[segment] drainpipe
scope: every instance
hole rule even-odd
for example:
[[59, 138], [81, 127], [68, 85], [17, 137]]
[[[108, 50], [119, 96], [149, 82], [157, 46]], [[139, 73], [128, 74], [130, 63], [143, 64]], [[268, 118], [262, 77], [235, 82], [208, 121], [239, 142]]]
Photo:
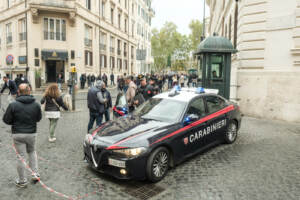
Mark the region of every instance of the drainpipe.
[[27, 0], [25, 0], [25, 10], [26, 14], [25, 12], [26, 24], [26, 75], [25, 75], [28, 80], [28, 73], [29, 69], [28, 62], [29, 58], [28, 60], [28, 21], [27, 17], [28, 19], [27, 14]]

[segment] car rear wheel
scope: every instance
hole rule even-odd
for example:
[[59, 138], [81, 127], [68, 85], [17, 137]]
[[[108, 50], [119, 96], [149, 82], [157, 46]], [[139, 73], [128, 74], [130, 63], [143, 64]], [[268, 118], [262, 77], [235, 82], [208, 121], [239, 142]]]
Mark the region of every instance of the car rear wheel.
[[225, 142], [228, 144], [230, 144], [234, 143], [237, 138], [238, 133], [237, 128], [237, 123], [233, 121], [231, 121], [228, 126], [226, 132], [225, 138]]
[[170, 154], [169, 153], [168, 149], [164, 147], [160, 147], [153, 151], [148, 159], [146, 172], [147, 174], [148, 179], [153, 182], [157, 182], [163, 179], [166, 175], [168, 171], [170, 158], [169, 157]]

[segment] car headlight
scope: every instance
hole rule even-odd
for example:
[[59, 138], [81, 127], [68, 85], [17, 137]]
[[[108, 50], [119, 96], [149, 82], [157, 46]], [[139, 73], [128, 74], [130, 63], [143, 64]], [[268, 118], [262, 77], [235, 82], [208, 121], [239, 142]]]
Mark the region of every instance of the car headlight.
[[122, 154], [126, 156], [127, 157], [136, 157], [146, 152], [147, 149], [143, 147], [138, 148], [125, 149], [115, 150], [111, 150], [115, 153]]
[[93, 136], [90, 134], [88, 134], [85, 136], [84, 145], [88, 144], [92, 144], [91, 143], [93, 140]]

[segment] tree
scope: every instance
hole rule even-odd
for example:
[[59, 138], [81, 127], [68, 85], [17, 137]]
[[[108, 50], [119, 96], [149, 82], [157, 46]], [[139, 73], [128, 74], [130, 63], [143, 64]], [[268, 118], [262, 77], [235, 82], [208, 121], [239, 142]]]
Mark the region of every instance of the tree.
[[189, 37], [192, 43], [192, 49], [193, 51], [197, 50], [197, 48], [201, 41], [202, 31], [202, 23], [198, 20], [192, 20], [189, 25], [190, 31], [191, 29], [191, 35], [190, 33]]
[[151, 41], [152, 49], [152, 54], [154, 58], [154, 65], [157, 70], [160, 71], [169, 66], [171, 57], [172, 63], [172, 69], [177, 70], [185, 70], [189, 63], [191, 58], [192, 52], [196, 50], [201, 41], [202, 27], [202, 23], [198, 20], [192, 20], [188, 27], [191, 29], [191, 34], [188, 36], [180, 34], [177, 30], [177, 27], [174, 23], [170, 22], [165, 23], [164, 25], [160, 30], [156, 29], [152, 29], [152, 37]]

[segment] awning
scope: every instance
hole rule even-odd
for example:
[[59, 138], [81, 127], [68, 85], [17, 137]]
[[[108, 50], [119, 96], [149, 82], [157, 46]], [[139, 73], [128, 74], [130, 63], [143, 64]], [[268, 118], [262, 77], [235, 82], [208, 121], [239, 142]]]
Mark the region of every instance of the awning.
[[68, 51], [62, 50], [42, 50], [42, 60], [60, 60], [67, 61], [68, 59]]

